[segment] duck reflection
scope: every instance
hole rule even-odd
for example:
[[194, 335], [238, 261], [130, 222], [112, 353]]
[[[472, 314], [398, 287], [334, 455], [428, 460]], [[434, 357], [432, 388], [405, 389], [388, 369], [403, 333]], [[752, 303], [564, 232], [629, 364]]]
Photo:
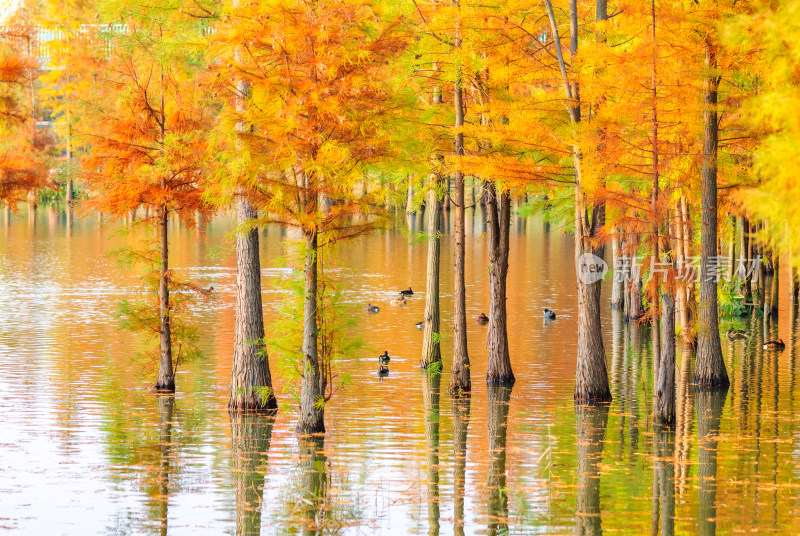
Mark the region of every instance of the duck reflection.
[[697, 412], [697, 424], [699, 445], [698, 462], [699, 497], [698, 532], [701, 536], [713, 536], [716, 532], [717, 462], [720, 422], [723, 405], [727, 394], [727, 389], [704, 390], [695, 391], [695, 405]]
[[600, 503], [600, 466], [603, 450], [609, 410], [607, 405], [594, 406], [582, 405], [575, 406], [577, 434], [577, 464], [578, 476], [577, 503], [575, 523], [575, 534], [581, 536], [597, 536], [602, 535]]
[[441, 374], [433, 370], [422, 372], [423, 382], [423, 403], [425, 414], [426, 469], [428, 517], [429, 525], [429, 536], [439, 535], [440, 525], [439, 469], [440, 408]]
[[468, 429], [470, 419], [471, 401], [470, 397], [453, 398], [452, 411], [453, 416], [454, 468], [453, 484], [454, 488], [454, 535], [459, 536], [464, 536], [464, 502]]
[[508, 501], [506, 483], [506, 450], [509, 404], [511, 393], [511, 387], [500, 385], [494, 385], [488, 384], [488, 431], [490, 463], [490, 469], [487, 487], [489, 496], [488, 507], [489, 518], [488, 527], [488, 535], [508, 534]]
[[259, 535], [261, 531], [261, 516], [265, 471], [275, 416], [242, 412], [230, 412], [232, 443], [232, 459], [235, 472], [236, 530], [236, 536]]

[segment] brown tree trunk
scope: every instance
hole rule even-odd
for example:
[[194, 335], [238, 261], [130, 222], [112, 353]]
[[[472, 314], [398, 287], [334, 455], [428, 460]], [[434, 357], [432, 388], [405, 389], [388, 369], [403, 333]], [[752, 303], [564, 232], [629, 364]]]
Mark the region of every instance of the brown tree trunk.
[[165, 205], [161, 210], [159, 226], [160, 252], [159, 301], [160, 333], [160, 357], [156, 390], [174, 392], [175, 388], [171, 341], [171, 330], [170, 309], [168, 280], [169, 276], [168, 249], [168, 224], [169, 212]]
[[440, 234], [441, 206], [438, 189], [438, 180], [434, 185], [429, 194], [428, 213], [428, 242], [425, 304], [423, 341], [420, 368], [427, 368], [434, 363], [441, 363], [442, 359], [440, 347], [440, 304], [439, 296], [440, 274]]
[[488, 509], [489, 515], [488, 534], [492, 536], [499, 534], [508, 534], [508, 497], [506, 483], [506, 451], [509, 405], [511, 394], [511, 386], [490, 384], [487, 386], [488, 392], [488, 425], [490, 465], [487, 485], [488, 495]]
[[730, 219], [732, 228], [732, 236], [729, 244], [728, 255], [730, 262], [726, 276], [728, 281], [733, 281], [733, 276], [735, 269], [735, 262], [736, 248], [738, 224], [737, 217], [731, 215]]
[[[613, 258], [612, 271], [616, 271], [624, 266], [626, 257], [623, 251], [624, 247], [624, 240], [616, 227], [612, 233], [612, 250]], [[611, 308], [616, 310], [620, 310], [624, 309], [624, 298], [625, 280], [622, 274], [615, 273], [613, 279], [612, 285]]]
[[[701, 259], [700, 294], [700, 313], [698, 335], [698, 349], [694, 383], [702, 387], [721, 387], [730, 385], [722, 354], [718, 322], [717, 280], [713, 277], [709, 277], [708, 269], [711, 265], [711, 259], [717, 256], [717, 157], [718, 135], [717, 92], [719, 81], [715, 72], [706, 77], [704, 88], [704, 137], [701, 192], [702, 196]], [[706, 69], [716, 70], [716, 57], [712, 44], [706, 40]]]
[[253, 223], [257, 217], [257, 211], [241, 194], [237, 201], [239, 230], [236, 239], [237, 265], [237, 287], [231, 391], [228, 404], [229, 410], [266, 411], [273, 411], [277, 409], [277, 402], [273, 391], [267, 351], [264, 341], [264, 329], [261, 292], [261, 276], [258, 229]]
[[298, 433], [305, 434], [324, 433], [324, 401], [323, 396], [325, 391], [324, 378], [320, 364], [318, 350], [317, 286], [318, 263], [317, 257], [318, 247], [317, 230], [304, 230], [305, 246], [305, 265], [304, 270], [305, 282], [303, 315], [304, 313], [303, 334], [303, 359], [300, 413], [297, 428]]
[[777, 321], [779, 313], [779, 256], [776, 250], [773, 255], [774, 257], [773, 265], [774, 269], [772, 278], [772, 282], [770, 306], [770, 310], [769, 315], [772, 320]]
[[267, 463], [267, 456], [270, 446], [274, 416], [232, 411], [229, 415], [231, 426], [231, 456], [234, 468], [236, 515], [236, 536], [258, 536], [261, 532], [261, 515], [265, 474], [264, 469]]
[[[454, 89], [455, 127], [455, 151], [458, 162], [454, 175], [455, 194], [454, 295], [454, 318], [453, 358], [449, 393], [457, 395], [471, 390], [470, 369], [467, 342], [465, 270], [465, 184], [460, 160], [464, 153], [464, 137], [463, 133], [464, 117], [462, 70], [458, 64]], [[457, 12], [454, 46], [457, 52], [461, 45], [460, 20]], [[458, 0], [454, 0], [455, 9], [458, 10]]]
[[462, 397], [454, 400], [452, 406], [454, 447], [453, 452], [453, 463], [454, 467], [453, 482], [454, 510], [453, 531], [456, 536], [464, 536], [464, 502], [466, 471], [467, 441], [470, 418], [471, 401], [470, 397]]
[[662, 297], [662, 309], [661, 314], [662, 318], [661, 357], [657, 374], [656, 388], [654, 392], [654, 420], [660, 424], [672, 425], [675, 421], [675, 325], [674, 302], [671, 296], [665, 293]]
[[608, 419], [608, 405], [595, 406], [575, 405], [577, 433], [577, 499], [575, 523], [575, 534], [579, 536], [602, 536], [600, 497], [600, 468]]
[[[696, 341], [696, 333], [694, 329], [694, 319], [696, 318], [695, 281], [688, 280], [684, 282], [685, 294], [685, 302], [686, 306], [681, 318], [682, 330], [683, 341], [692, 342]], [[680, 210], [683, 229], [683, 252], [684, 260], [688, 261], [691, 253], [692, 231], [692, 224], [687, 203], [685, 197], [681, 197], [680, 202]]]
[[409, 174], [408, 180], [408, 184], [406, 206], [406, 213], [412, 213], [415, 211], [414, 206], [414, 192], [413, 175]]
[[497, 384], [513, 384], [515, 380], [511, 367], [507, 331], [506, 296], [508, 265], [510, 218], [510, 196], [506, 193], [497, 194], [496, 187], [490, 182], [487, 186], [487, 205], [489, 236], [490, 278], [490, 310], [487, 340], [488, 354], [486, 382]]
[[743, 217], [742, 222], [742, 242], [741, 255], [742, 264], [745, 268], [745, 276], [743, 284], [744, 296], [744, 301], [748, 307], [752, 306], [753, 299], [752, 288], [752, 278], [750, 274], [746, 269], [748, 261], [752, 256], [752, 246], [750, 221], [748, 217]]

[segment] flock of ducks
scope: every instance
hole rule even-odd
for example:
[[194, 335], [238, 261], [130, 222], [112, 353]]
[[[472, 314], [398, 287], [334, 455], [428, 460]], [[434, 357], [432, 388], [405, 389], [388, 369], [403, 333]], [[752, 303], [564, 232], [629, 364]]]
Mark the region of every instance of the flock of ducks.
[[[733, 341], [738, 340], [745, 340], [751, 337], [750, 331], [740, 330], [728, 330], [726, 334], [729, 340]], [[777, 339], [768, 341], [763, 344], [763, 349], [772, 350], [781, 350], [785, 349], [785, 343], [779, 338]]]
[[[391, 359], [388, 350], [378, 356], [379, 367], [378, 370], [378, 376], [381, 378], [388, 376], [389, 372], [389, 363]], [[407, 302], [406, 298], [415, 294], [410, 286], [408, 289], [399, 291], [398, 296], [390, 300], [390, 304], [396, 306], [404, 306]], [[487, 324], [491, 318], [482, 312], [476, 318], [477, 324], [483, 325]], [[546, 307], [543, 314], [546, 321], [555, 320], [556, 316], [555, 312]], [[378, 313], [381, 309], [377, 306], [369, 303], [363, 309], [368, 313]], [[416, 323], [416, 327], [419, 331], [424, 328], [425, 322], [421, 321]]]

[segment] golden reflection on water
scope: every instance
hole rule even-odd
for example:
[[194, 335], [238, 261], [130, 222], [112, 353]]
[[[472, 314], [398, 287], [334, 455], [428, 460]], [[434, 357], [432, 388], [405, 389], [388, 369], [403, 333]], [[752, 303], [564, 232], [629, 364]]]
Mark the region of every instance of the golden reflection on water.
[[[796, 366], [797, 308], [782, 296], [778, 323], [748, 318], [751, 340], [722, 342], [732, 383], [727, 393], [695, 393], [691, 386], [692, 348], [678, 346], [677, 424], [673, 432], [652, 427], [652, 364], [649, 327], [628, 324], [609, 310], [602, 312], [614, 400], [610, 408], [576, 408], [571, 400], [576, 336], [571, 237], [535, 218], [515, 221], [512, 230], [508, 301], [510, 345], [517, 383], [512, 390], [484, 385], [486, 328], [473, 320], [489, 306], [482, 212], [469, 213], [467, 251], [468, 333], [475, 391], [468, 400], [454, 400], [441, 388], [446, 379], [417, 370], [422, 334], [414, 326], [422, 317], [426, 244], [413, 238], [424, 219], [399, 217], [395, 226], [343, 247], [337, 256], [348, 270], [342, 274], [369, 351], [339, 363], [339, 372], [351, 379], [330, 401], [327, 437], [299, 441], [293, 431], [295, 409], [280, 365], [273, 368], [281, 408], [276, 417], [227, 414], [226, 405], [233, 334], [234, 262], [229, 239], [233, 224], [224, 217], [210, 222], [203, 232], [180, 227], [172, 232], [172, 263], [177, 269], [216, 289], [219, 299], [195, 312], [203, 334], [204, 359], [181, 366], [176, 397], [157, 396], [145, 389], [153, 380], [153, 367], [134, 358], [147, 342], [115, 328], [115, 303], [135, 290], [136, 280], [104, 255], [125, 240], [94, 219], [67, 216], [46, 206], [34, 214], [6, 214], [0, 222], [0, 508], [0, 527], [20, 534], [343, 533], [484, 534], [667, 534], [792, 533], [800, 500]], [[279, 262], [285, 232], [274, 226], [261, 232], [266, 324], [271, 324], [284, 297], [274, 282], [288, 273]], [[452, 269], [449, 260], [442, 267], [442, 324], [452, 323]], [[376, 355], [386, 349], [392, 356], [390, 376], [378, 382]], [[411, 286], [416, 292], [404, 307], [387, 305], [398, 289]], [[788, 342], [785, 352], [762, 351], [763, 340], [778, 336]], [[449, 370], [451, 340], [443, 338], [444, 374]], [[541, 312], [546, 306], [557, 311], [558, 320], [545, 324]], [[377, 315], [363, 313], [361, 305], [369, 301], [382, 307]], [[451, 241], [444, 239], [441, 258], [452, 259]]]

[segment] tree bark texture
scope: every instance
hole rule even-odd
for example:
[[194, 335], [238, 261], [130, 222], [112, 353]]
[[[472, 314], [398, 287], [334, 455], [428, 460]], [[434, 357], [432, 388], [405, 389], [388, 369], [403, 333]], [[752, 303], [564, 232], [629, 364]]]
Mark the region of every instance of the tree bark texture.
[[661, 357], [657, 375], [656, 388], [654, 392], [654, 405], [655, 421], [662, 424], [671, 425], [675, 424], [675, 317], [674, 302], [671, 296], [667, 294], [662, 294], [661, 327]]
[[495, 384], [514, 384], [515, 378], [511, 367], [507, 331], [506, 297], [508, 266], [510, 218], [510, 197], [507, 192], [498, 194], [494, 183], [488, 183], [487, 205], [489, 237], [490, 283], [490, 308], [488, 332], [487, 336], [488, 356], [486, 381]]
[[229, 410], [264, 411], [273, 411], [277, 409], [277, 403], [273, 389], [267, 351], [264, 340], [264, 328], [261, 289], [261, 276], [258, 229], [253, 223], [257, 216], [256, 209], [241, 195], [237, 201], [238, 224], [240, 228], [236, 238], [237, 266], [237, 286], [231, 390], [228, 404]]
[[[621, 234], [620, 235], [616, 228], [612, 234], [612, 250], [613, 256], [612, 272], [618, 268], [624, 266], [626, 256], [624, 252], [624, 241]], [[611, 308], [617, 310], [622, 310], [624, 307], [624, 294], [625, 282], [624, 277], [614, 275], [612, 285]]]
[[171, 337], [170, 303], [169, 296], [168, 228], [169, 214], [167, 207], [163, 206], [160, 211], [159, 226], [160, 252], [159, 299], [160, 334], [160, 357], [156, 390], [175, 392], [175, 383], [172, 354]]
[[426, 280], [426, 287], [422, 353], [420, 368], [427, 369], [432, 363], [438, 363], [442, 361], [440, 345], [440, 301], [439, 297], [440, 279], [440, 237], [441, 203], [436, 186], [429, 192], [428, 223], [428, 242]]
[[325, 381], [319, 360], [318, 347], [318, 330], [317, 307], [318, 245], [317, 230], [304, 230], [305, 244], [305, 265], [304, 269], [305, 283], [303, 313], [304, 317], [303, 330], [303, 358], [300, 414], [296, 430], [301, 434], [325, 433], [324, 418], [324, 403]]
[[[704, 137], [701, 190], [702, 199], [701, 234], [700, 314], [698, 333], [698, 350], [695, 368], [695, 384], [704, 387], [720, 387], [729, 385], [729, 380], [721, 349], [718, 320], [717, 280], [708, 272], [712, 258], [717, 256], [717, 159], [718, 139], [717, 94], [719, 80], [713, 72], [706, 79], [704, 85]], [[711, 70], [716, 69], [716, 58], [712, 43], [706, 42], [706, 69]]]

